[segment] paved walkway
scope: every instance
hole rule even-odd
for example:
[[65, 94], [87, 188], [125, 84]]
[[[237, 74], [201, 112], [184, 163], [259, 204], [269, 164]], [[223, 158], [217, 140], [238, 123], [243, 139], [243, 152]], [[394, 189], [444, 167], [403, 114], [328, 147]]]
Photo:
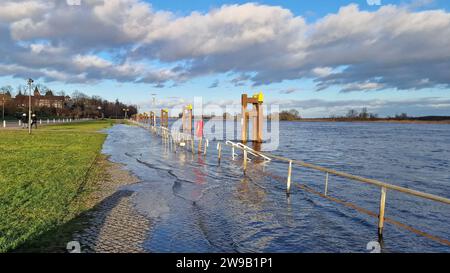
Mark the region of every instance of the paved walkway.
[[79, 242], [83, 253], [101, 252], [102, 253], [136, 253], [145, 252], [142, 245], [146, 238], [150, 224], [150, 221], [136, 212], [131, 202], [134, 193], [121, 187], [139, 182], [137, 178], [131, 176], [128, 172], [121, 169], [119, 164], [115, 164], [107, 169], [112, 178], [107, 181], [103, 181], [95, 199], [103, 200], [97, 205], [83, 216], [86, 228], [73, 234], [73, 240]]

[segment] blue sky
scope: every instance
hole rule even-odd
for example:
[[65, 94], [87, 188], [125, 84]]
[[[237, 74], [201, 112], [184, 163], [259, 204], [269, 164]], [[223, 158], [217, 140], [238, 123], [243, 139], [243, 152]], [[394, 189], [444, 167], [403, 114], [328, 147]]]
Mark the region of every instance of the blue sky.
[[[441, 0], [395, 1], [381, 0], [381, 5], [370, 5], [365, 1], [254, 1], [255, 6], [243, 6], [249, 1], [144, 1], [152, 5], [150, 13], [140, 0], [125, 0], [135, 6], [134, 10], [145, 7], [140, 14], [148, 12], [148, 16], [143, 15], [143, 20], [151, 16], [175, 25], [161, 38], [150, 40], [142, 34], [138, 40], [121, 33], [109, 36], [100, 32], [89, 35], [70, 28], [58, 36], [58, 29], [42, 30], [42, 36], [30, 34], [22, 29], [15, 34], [14, 29], [23, 18], [9, 18], [4, 14], [3, 26], [10, 27], [11, 50], [25, 51], [18, 44], [31, 48], [31, 44], [39, 44], [56, 50], [34, 50], [32, 56], [36, 58], [35, 65], [41, 62], [42, 66], [28, 73], [36, 75], [37, 81], [56, 91], [63, 90], [70, 94], [75, 90], [113, 100], [117, 98], [126, 103], [139, 104], [144, 112], [151, 106], [151, 94], [157, 94], [158, 105], [164, 106], [172, 101], [190, 101], [195, 96], [202, 96], [205, 101], [238, 101], [242, 92], [251, 93], [264, 92], [267, 102], [279, 103], [282, 108], [298, 108], [304, 117], [320, 117], [344, 113], [350, 108], [366, 107], [382, 116], [405, 112], [415, 115], [450, 115], [449, 79], [445, 75], [446, 65], [439, 62], [450, 57], [449, 51], [445, 49], [446, 41], [436, 39], [428, 44], [408, 45], [410, 36], [390, 42], [387, 38], [404, 30], [406, 36], [417, 31], [417, 41], [444, 35], [438, 28], [447, 21], [450, 2]], [[188, 40], [214, 36], [214, 31], [221, 31], [214, 39], [227, 39], [227, 26], [220, 26], [227, 17], [209, 19], [205, 16], [216, 11], [226, 14], [223, 5], [237, 4], [243, 12], [235, 18], [248, 16], [248, 11], [255, 12], [254, 17], [263, 17], [263, 12], [280, 14], [281, 24], [294, 24], [265, 41], [253, 41], [256, 55], [248, 60], [258, 63], [261, 59], [261, 68], [238, 60], [253, 54], [252, 49], [247, 40], [224, 48], [216, 40], [213, 48], [183, 50], [193, 44]], [[28, 67], [19, 54], [16, 61], [5, 57], [0, 62], [5, 68], [0, 67], [0, 86], [9, 85], [15, 86], [25, 83], [25, 68], [15, 69], [19, 66]], [[368, 26], [369, 36], [363, 31], [356, 34], [350, 29], [359, 29], [361, 23], [371, 19], [373, 15], [383, 19], [385, 15], [392, 24]], [[429, 12], [440, 9], [442, 18], [425, 31], [419, 26], [431, 21], [415, 16], [421, 12]], [[293, 63], [285, 66], [277, 60], [269, 60], [271, 53], [263, 43], [275, 43], [274, 55], [285, 59], [285, 64], [298, 57], [299, 64]], [[67, 59], [82, 56], [76, 64], [90, 72], [75, 70], [68, 64], [63, 66], [64, 50]], [[133, 68], [142, 66], [145, 74], [151, 67], [150, 80], [138, 80]], [[343, 47], [347, 52], [355, 50], [355, 61], [337, 60]], [[296, 32], [300, 30], [307, 29], [304, 35], [307, 50], [300, 41], [294, 51], [291, 45], [296, 44]], [[194, 24], [198, 21], [196, 33], [190, 33], [190, 25], [175, 24], [179, 18], [185, 18]], [[274, 24], [273, 30], [279, 31], [278, 21], [262, 18], [263, 23], [255, 19], [256, 24]], [[253, 22], [247, 18], [242, 25], [236, 24], [237, 32], [252, 27]], [[58, 5], [46, 10], [56, 20], [71, 20], [56, 16]], [[79, 42], [68, 41], [64, 33], [72, 31], [74, 36], [80, 34]], [[82, 3], [79, 11], [75, 6], [73, 12], [89, 12], [95, 9]], [[130, 39], [125, 47], [120, 41], [116, 47], [111, 46], [117, 39]], [[441, 56], [427, 56], [422, 53], [427, 51], [440, 52]], [[217, 29], [209, 30], [204, 22], [220, 25]], [[394, 49], [403, 48], [408, 51], [401, 50], [385, 53], [382, 48]], [[394, 4], [394, 16], [384, 7]], [[321, 40], [328, 35], [334, 40], [325, 44]], [[142, 32], [158, 32], [158, 28], [149, 27]], [[386, 56], [396, 53], [399, 60], [392, 60]], [[418, 80], [423, 71], [431, 75]], [[304, 106], [309, 102], [317, 103], [316, 107]], [[211, 40], [199, 41], [199, 46], [207, 44]], [[241, 77], [247, 78], [237, 83], [232, 81]], [[192, 12], [199, 12], [204, 18], [199, 18]], [[401, 13], [400, 19], [395, 19], [395, 12]], [[415, 25], [408, 25], [408, 21], [417, 20]], [[45, 20], [36, 15], [32, 20]], [[388, 27], [400, 25], [396, 31]], [[100, 60], [85, 57], [96, 55]], [[126, 20], [117, 23], [128, 26]], [[350, 4], [357, 4], [357, 8], [350, 8]], [[352, 24], [352, 16], [359, 19]], [[437, 18], [431, 12], [428, 18]], [[255, 32], [265, 28], [255, 27]], [[3, 18], [0, 11], [0, 27]], [[134, 35], [134, 29], [126, 29]], [[406, 52], [403, 57], [397, 52]], [[369, 44], [367, 51], [362, 48]], [[122, 78], [116, 80], [115, 74]], [[347, 59], [353, 59], [351, 53]], [[346, 11], [339, 10], [346, 6]]]

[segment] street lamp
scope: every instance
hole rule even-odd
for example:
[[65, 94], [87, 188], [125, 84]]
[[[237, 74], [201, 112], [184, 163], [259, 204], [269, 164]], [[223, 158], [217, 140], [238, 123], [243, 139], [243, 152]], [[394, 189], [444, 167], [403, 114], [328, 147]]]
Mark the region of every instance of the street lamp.
[[102, 119], [104, 119], [104, 114], [102, 110], [102, 108], [103, 107], [99, 106], [96, 108], [100, 111], [98, 112], [101, 112]]
[[6, 90], [2, 89], [2, 119], [4, 124], [5, 116], [4, 118], [5, 114], [5, 91]]
[[29, 105], [28, 109], [29, 107], [28, 120], [28, 124], [29, 134], [31, 134], [31, 103], [32, 85], [34, 81], [32, 79], [28, 79], [29, 91]]
[[130, 110], [127, 108], [123, 108], [125, 109], [121, 109], [125, 112], [125, 117], [123, 118], [127, 119], [127, 116], [129, 115], [127, 115]]

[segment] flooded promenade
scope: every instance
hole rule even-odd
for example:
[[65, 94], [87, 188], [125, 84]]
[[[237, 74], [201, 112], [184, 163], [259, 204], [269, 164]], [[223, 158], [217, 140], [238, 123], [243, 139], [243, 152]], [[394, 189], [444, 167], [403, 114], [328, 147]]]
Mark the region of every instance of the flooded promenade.
[[[103, 150], [113, 162], [121, 164], [141, 182], [122, 187], [121, 191], [128, 192], [130, 209], [138, 218], [136, 229], [141, 230], [137, 243], [141, 252], [367, 252], [366, 246], [369, 241], [377, 241], [377, 219], [295, 187], [288, 199], [285, 191], [286, 164], [272, 162], [268, 164], [252, 163], [246, 176], [242, 174], [242, 159], [231, 160], [230, 149], [225, 148], [219, 165], [214, 142], [210, 143], [207, 155], [200, 155], [182, 150], [175, 153], [162, 143], [161, 138], [138, 126], [117, 125], [110, 129]], [[282, 123], [282, 144], [278, 152], [299, 159], [368, 177], [386, 180], [416, 189], [424, 189], [431, 193], [448, 196], [449, 173], [442, 170], [448, 170], [448, 146], [430, 139], [437, 136], [450, 138], [450, 126], [425, 126], [382, 124], [360, 124]], [[450, 212], [447, 206], [391, 192], [386, 216], [408, 223], [413, 222], [415, 227], [447, 239], [450, 237], [448, 228]], [[450, 247], [387, 223], [382, 245], [384, 252], [450, 252]], [[377, 212], [378, 189], [337, 178], [330, 179], [329, 194], [355, 203]], [[388, 141], [389, 134], [382, 137], [383, 131], [388, 132], [396, 131], [397, 138], [411, 130], [431, 129], [436, 131], [421, 137], [420, 154], [427, 158], [410, 157], [405, 162], [408, 153], [397, 153], [403, 147], [398, 145], [391, 151], [374, 149], [378, 142]], [[323, 189], [323, 174], [293, 168], [293, 183], [303, 183], [317, 190]], [[303, 139], [287, 141], [294, 132], [302, 135]], [[374, 142], [366, 136], [375, 133], [379, 135]], [[391, 152], [399, 156], [386, 161]], [[366, 153], [363, 149], [372, 149], [373, 153]], [[435, 157], [433, 167], [429, 159]], [[411, 171], [401, 172], [401, 167]], [[311, 145], [319, 141], [322, 145]]]

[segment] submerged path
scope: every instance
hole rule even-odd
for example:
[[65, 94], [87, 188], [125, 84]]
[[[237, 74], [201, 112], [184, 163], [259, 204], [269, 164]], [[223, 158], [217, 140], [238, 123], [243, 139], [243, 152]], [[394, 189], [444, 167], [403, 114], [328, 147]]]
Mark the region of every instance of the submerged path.
[[[286, 198], [285, 185], [268, 174], [276, 171], [263, 164], [253, 164], [247, 176], [243, 176], [239, 161], [227, 160], [232, 157], [224, 150], [222, 161], [219, 165], [213, 142], [207, 155], [195, 155], [183, 150], [175, 153], [162, 143], [161, 139], [145, 129], [135, 126], [117, 125], [110, 129], [103, 150], [113, 162], [122, 164], [136, 179], [124, 178], [130, 183], [117, 189], [91, 212], [87, 228], [74, 234], [73, 238], [81, 243], [83, 251], [94, 252], [367, 252], [366, 247], [368, 242], [377, 240], [375, 220], [344, 206], [338, 206], [330, 201], [295, 188], [290, 198]], [[419, 236], [388, 226], [383, 247], [384, 251], [414, 252], [419, 251], [450, 251], [449, 249]], [[307, 174], [303, 179], [309, 179]]]

